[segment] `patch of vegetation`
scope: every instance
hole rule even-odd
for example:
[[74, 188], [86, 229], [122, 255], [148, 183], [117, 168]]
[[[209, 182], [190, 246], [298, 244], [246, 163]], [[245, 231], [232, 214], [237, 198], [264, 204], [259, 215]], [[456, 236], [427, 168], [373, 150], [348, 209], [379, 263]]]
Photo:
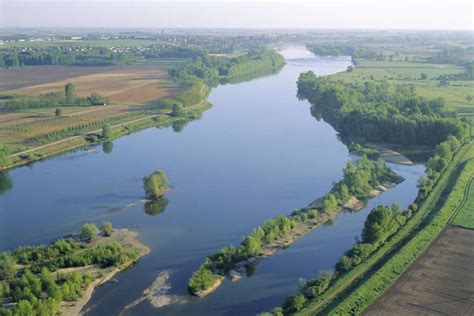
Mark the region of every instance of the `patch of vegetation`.
[[[77, 268], [95, 265], [103, 269], [110, 267], [117, 267], [137, 260], [139, 254], [132, 250], [123, 249], [120, 243], [115, 241], [92, 244], [88, 244], [70, 238], [68, 239], [59, 239], [50, 245], [28, 246], [20, 247], [13, 251], [0, 253], [0, 309], [0, 315], [55, 315], [59, 313], [60, 303], [64, 301], [75, 301], [82, 297], [83, 293], [91, 283], [100, 276], [81, 271], [68, 272], [65, 268]], [[89, 230], [85, 225], [82, 231]], [[98, 231], [94, 224], [95, 229], [93, 235]]]
[[157, 199], [161, 198], [164, 194], [170, 190], [169, 183], [168, 179], [164, 171], [158, 170], [160, 171], [155, 171], [151, 174], [143, 178], [143, 185], [145, 192], [147, 198], [152, 199]]
[[445, 102], [441, 99], [427, 99], [417, 96], [414, 85], [403, 85], [392, 87], [387, 82], [375, 83], [367, 81], [363, 84], [357, 84], [347, 85], [340, 82], [332, 82], [325, 78], [317, 77], [311, 71], [300, 75], [298, 82], [298, 96], [303, 99], [307, 99], [312, 105], [312, 114], [317, 117], [322, 117], [334, 127], [344, 138], [359, 139], [366, 141], [408, 144], [435, 145], [447, 139], [448, 135], [453, 135], [462, 142], [466, 141], [470, 136], [470, 126], [445, 109]]

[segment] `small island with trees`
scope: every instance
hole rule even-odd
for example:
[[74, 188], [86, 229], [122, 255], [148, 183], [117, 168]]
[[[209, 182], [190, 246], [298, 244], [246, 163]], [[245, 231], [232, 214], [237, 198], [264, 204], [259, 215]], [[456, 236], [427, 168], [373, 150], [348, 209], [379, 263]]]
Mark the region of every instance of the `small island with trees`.
[[166, 173], [164, 171], [158, 170], [143, 178], [143, 184], [145, 192], [147, 199], [154, 201], [158, 200], [158, 199], [162, 198], [165, 193], [171, 191]]

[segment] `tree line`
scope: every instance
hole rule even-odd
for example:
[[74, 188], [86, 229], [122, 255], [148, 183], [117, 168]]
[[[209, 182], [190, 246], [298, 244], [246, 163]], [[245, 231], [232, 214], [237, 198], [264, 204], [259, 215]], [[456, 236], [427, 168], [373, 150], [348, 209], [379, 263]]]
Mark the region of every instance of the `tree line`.
[[102, 47], [94, 48], [79, 48], [75, 49], [56, 47], [48, 47], [44, 48], [36, 48], [33, 50], [27, 50], [20, 48], [13, 48], [0, 51], [0, 67], [11, 68], [25, 66], [48, 65], [69, 65], [92, 66], [102, 66], [123, 65], [129, 63], [130, 59], [130, 54], [126, 52], [115, 52], [110, 49]]
[[316, 76], [312, 71], [300, 75], [298, 82], [298, 98], [307, 99], [312, 105], [312, 113], [317, 119], [321, 118], [330, 123], [345, 139], [378, 142], [421, 145], [435, 145], [447, 139], [449, 135], [455, 136], [459, 141], [464, 142], [470, 137], [470, 126], [465, 120], [459, 119], [455, 113], [447, 111], [444, 99], [427, 99], [416, 95], [415, 87], [411, 85], [401, 85], [394, 87], [384, 81], [379, 83], [366, 82], [362, 84], [345, 84], [341, 82], [334, 82], [324, 78]]
[[[52, 107], [75, 106], [90, 106], [105, 105], [111, 102], [110, 100], [96, 92], [92, 92], [88, 97], [80, 97], [74, 94], [75, 86], [71, 83], [66, 83], [64, 93], [60, 92], [52, 92], [35, 96], [20, 94], [22, 95], [11, 95], [3, 96], [6, 100], [0, 103], [0, 108], [12, 110], [17, 109], [44, 108]], [[59, 112], [56, 116], [61, 116]]]

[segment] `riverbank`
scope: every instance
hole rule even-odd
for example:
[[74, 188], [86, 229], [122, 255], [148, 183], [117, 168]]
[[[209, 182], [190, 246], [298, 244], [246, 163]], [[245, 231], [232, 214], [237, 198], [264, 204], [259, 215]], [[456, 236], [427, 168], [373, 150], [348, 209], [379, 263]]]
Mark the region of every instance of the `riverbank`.
[[[101, 268], [97, 266], [88, 266], [73, 270], [83, 273], [81, 274], [88, 273], [92, 276], [96, 277], [83, 292], [82, 296], [79, 300], [72, 302], [63, 302], [60, 306], [60, 315], [79, 315], [83, 313], [82, 310], [91, 298], [95, 288], [105, 283], [113, 278], [116, 274], [132, 265], [140, 258], [150, 253], [150, 248], [141, 242], [138, 238], [138, 233], [127, 229], [115, 229], [110, 237], [102, 237], [92, 243], [91, 247], [109, 242], [117, 242], [125, 249], [138, 252], [139, 256], [136, 260], [132, 260], [124, 263], [117, 267]], [[69, 269], [61, 269], [56, 273], [67, 273]]]

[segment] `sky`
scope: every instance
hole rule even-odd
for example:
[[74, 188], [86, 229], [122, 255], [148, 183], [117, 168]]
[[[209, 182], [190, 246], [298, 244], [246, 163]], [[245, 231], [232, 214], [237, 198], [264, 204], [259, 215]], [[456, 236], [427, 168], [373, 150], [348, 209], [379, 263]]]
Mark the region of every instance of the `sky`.
[[470, 0], [352, 0], [256, 0], [252, 1], [220, 0], [93, 0], [0, 0], [0, 27], [98, 27], [111, 28], [115, 27], [128, 28], [282, 28], [315, 29], [425, 29], [474, 30], [474, 1]]

